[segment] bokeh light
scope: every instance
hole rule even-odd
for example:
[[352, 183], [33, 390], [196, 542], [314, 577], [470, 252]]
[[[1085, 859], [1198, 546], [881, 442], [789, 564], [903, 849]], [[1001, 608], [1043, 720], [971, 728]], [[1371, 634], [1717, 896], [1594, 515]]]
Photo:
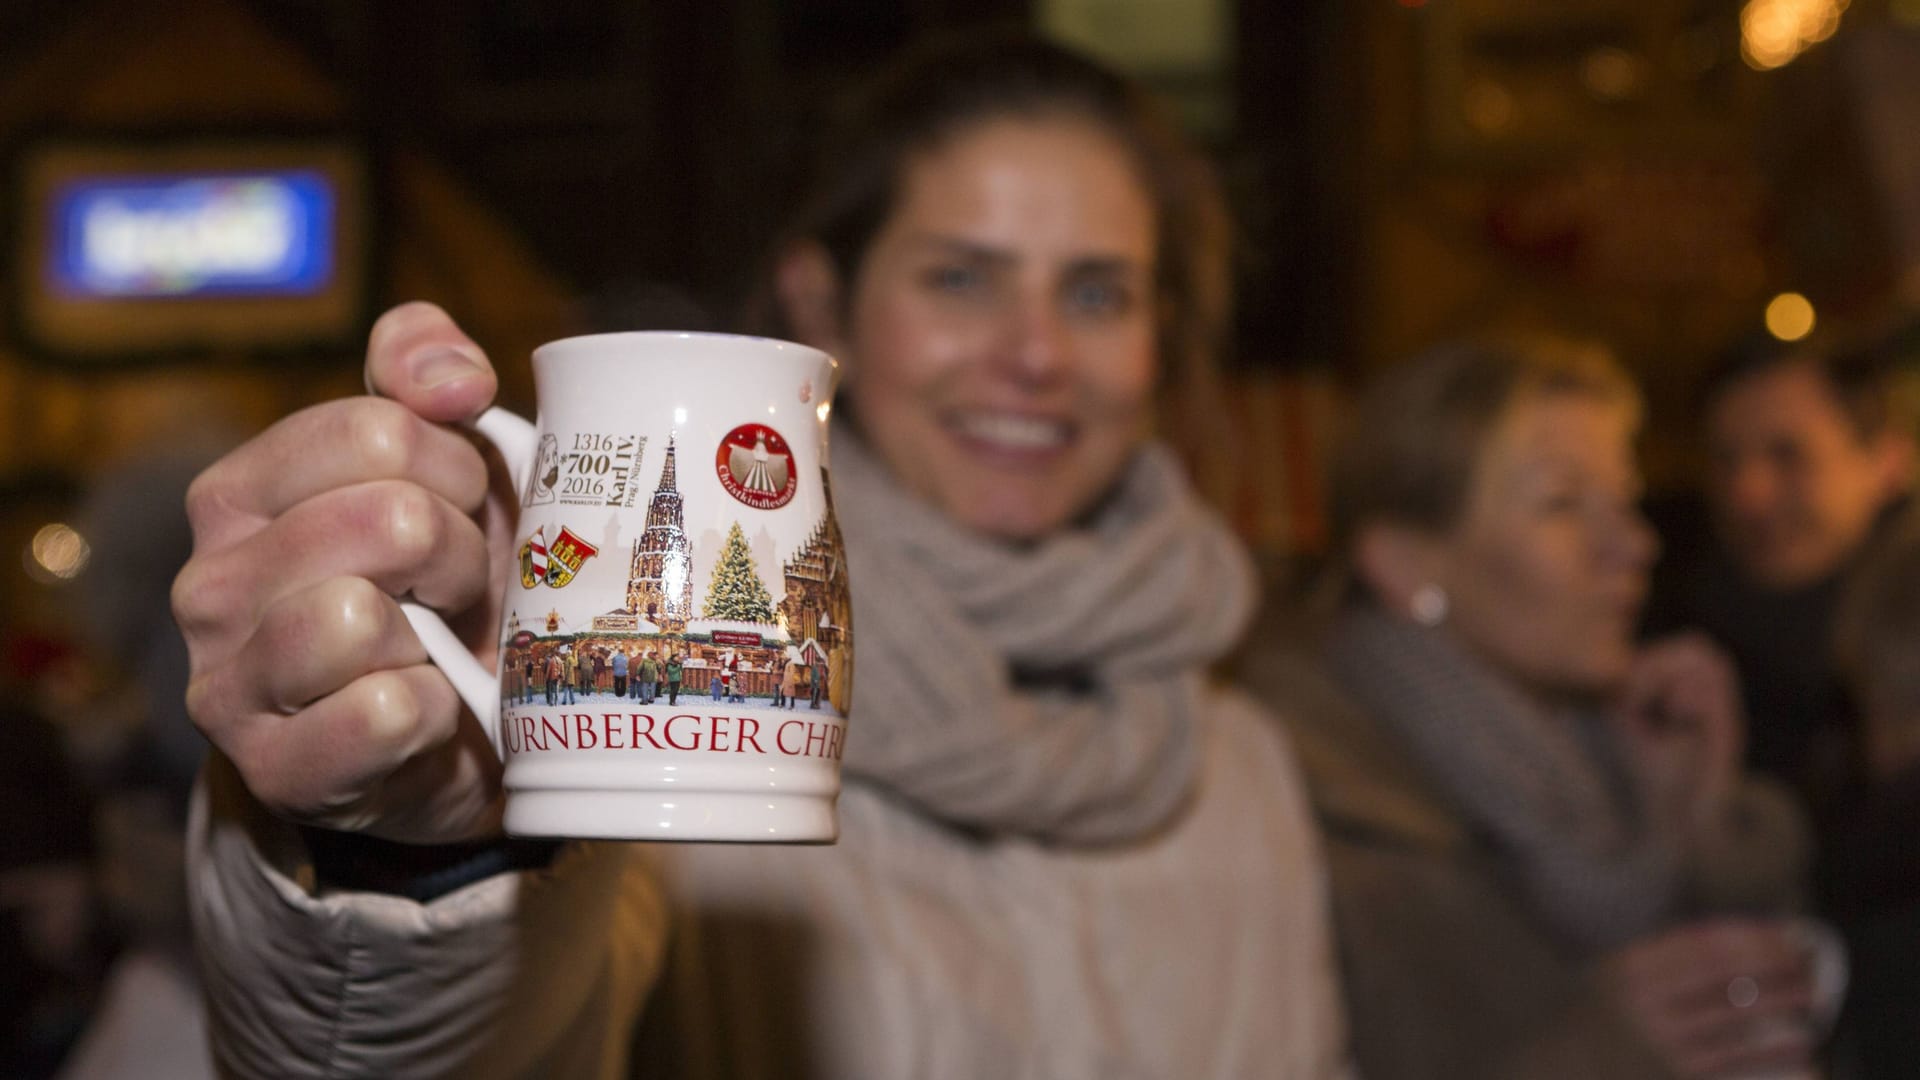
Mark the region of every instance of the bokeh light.
[[1787, 292], [1775, 296], [1768, 304], [1765, 313], [1765, 324], [1770, 334], [1779, 340], [1787, 342], [1797, 341], [1807, 336], [1813, 330], [1816, 321], [1815, 310], [1812, 304], [1804, 295], [1794, 292]]
[[1832, 37], [1851, 0], [1748, 0], [1740, 15], [1743, 59], [1756, 70], [1772, 70], [1786, 65], [1811, 46]]
[[66, 524], [56, 522], [45, 525], [35, 533], [23, 552], [23, 563], [30, 577], [44, 584], [52, 584], [71, 580], [84, 570], [90, 558], [91, 550], [85, 538]]

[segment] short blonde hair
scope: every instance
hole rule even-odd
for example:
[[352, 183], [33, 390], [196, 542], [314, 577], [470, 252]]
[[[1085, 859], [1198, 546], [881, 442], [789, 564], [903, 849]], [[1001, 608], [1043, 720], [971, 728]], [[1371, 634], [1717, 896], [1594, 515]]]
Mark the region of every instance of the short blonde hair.
[[1474, 342], [1441, 345], [1390, 368], [1359, 398], [1334, 458], [1331, 513], [1335, 554], [1348, 557], [1361, 529], [1370, 524], [1391, 523], [1434, 533], [1450, 531], [1464, 511], [1473, 479], [1490, 441], [1517, 402], [1538, 396], [1577, 395], [1619, 405], [1637, 425], [1642, 405], [1638, 389], [1605, 349], [1584, 345], [1535, 341], [1527, 344]]

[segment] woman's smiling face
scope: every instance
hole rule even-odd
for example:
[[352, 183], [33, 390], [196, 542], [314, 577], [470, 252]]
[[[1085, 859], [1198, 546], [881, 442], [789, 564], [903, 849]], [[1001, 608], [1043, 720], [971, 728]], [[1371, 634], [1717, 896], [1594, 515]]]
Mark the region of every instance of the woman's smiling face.
[[1156, 222], [1151, 202], [1122, 146], [1089, 122], [1064, 118], [1001, 118], [974, 124], [909, 160], [894, 209], [863, 257], [838, 345], [849, 373], [843, 392], [864, 435], [904, 486], [974, 531], [1013, 540], [1033, 539], [1063, 527], [1090, 509], [1117, 479], [1143, 433], [1156, 381]]

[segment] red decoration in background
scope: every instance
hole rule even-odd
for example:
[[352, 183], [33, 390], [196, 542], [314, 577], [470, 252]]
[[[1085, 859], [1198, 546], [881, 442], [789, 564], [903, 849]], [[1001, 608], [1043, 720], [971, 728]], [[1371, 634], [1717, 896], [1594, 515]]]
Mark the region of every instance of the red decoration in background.
[[1517, 183], [1489, 196], [1484, 212], [1485, 231], [1492, 246], [1528, 266], [1566, 275], [1585, 285], [1614, 288], [1708, 288], [1737, 293], [1762, 286], [1766, 234], [1762, 182], [1750, 167], [1699, 161], [1666, 163], [1598, 163]]

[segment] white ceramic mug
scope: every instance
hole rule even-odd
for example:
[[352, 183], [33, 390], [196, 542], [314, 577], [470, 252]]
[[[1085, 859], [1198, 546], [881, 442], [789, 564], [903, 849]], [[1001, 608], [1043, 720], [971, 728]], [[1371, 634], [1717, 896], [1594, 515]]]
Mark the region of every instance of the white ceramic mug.
[[514, 835], [773, 842], [830, 842], [838, 835], [835, 809], [852, 671], [852, 626], [845, 562], [827, 485], [827, 433], [836, 364], [819, 350], [770, 338], [654, 331], [595, 335], [553, 341], [532, 354], [540, 417], [534, 425], [496, 408], [475, 424], [509, 462], [523, 504], [515, 535], [518, 558], [505, 587], [499, 675], [487, 672], [435, 614], [412, 602], [402, 605], [428, 651], [488, 731], [505, 762], [506, 830]]

